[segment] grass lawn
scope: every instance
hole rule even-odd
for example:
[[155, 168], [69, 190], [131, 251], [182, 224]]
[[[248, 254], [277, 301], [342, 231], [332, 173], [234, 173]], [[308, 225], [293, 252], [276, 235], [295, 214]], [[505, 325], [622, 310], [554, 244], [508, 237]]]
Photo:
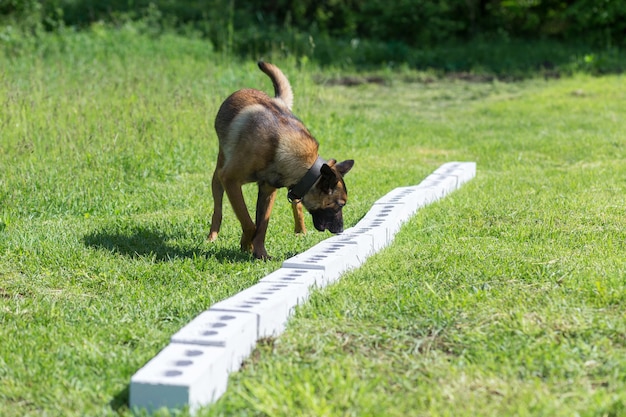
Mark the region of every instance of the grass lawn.
[[[533, 79], [517, 83], [472, 83], [456, 80], [402, 81], [407, 74], [385, 73], [386, 85], [326, 86], [313, 82], [333, 75], [278, 59], [295, 88], [295, 111], [320, 141], [322, 157], [357, 160], [346, 180], [351, 197], [343, 213], [348, 227], [356, 223], [379, 197], [396, 187], [417, 184], [444, 161], [477, 161], [477, 177], [449, 197], [423, 209], [401, 230], [393, 244], [336, 284], [316, 293], [296, 313], [282, 337], [265, 341], [230, 380], [228, 393], [216, 404], [198, 415], [337, 416], [473, 416], [477, 415], [626, 416], [626, 79], [620, 75], [597, 78], [582, 75], [556, 80]], [[296, 238], [284, 189], [277, 199], [266, 246], [274, 261], [260, 262], [238, 251], [239, 226], [228, 204], [219, 242], [206, 242], [212, 208], [210, 180], [218, 147], [212, 120], [222, 99], [240, 87], [257, 87], [271, 92], [271, 84], [252, 62], [239, 62], [211, 52], [202, 42], [167, 36], [154, 40], [125, 31], [95, 30], [45, 40], [36, 54], [0, 55], [0, 272], [0, 416], [132, 416], [127, 406], [129, 377], [165, 346], [174, 332], [213, 303], [244, 289], [280, 266], [282, 261], [329, 236], [319, 232]], [[245, 194], [252, 203], [256, 189], [249, 185]]]

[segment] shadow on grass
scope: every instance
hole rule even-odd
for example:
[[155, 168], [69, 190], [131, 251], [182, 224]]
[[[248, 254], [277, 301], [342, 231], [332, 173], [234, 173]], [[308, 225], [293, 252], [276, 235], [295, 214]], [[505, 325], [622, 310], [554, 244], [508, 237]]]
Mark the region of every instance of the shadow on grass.
[[117, 393], [109, 403], [109, 405], [116, 413], [124, 409], [129, 408], [129, 392], [130, 386], [126, 385], [121, 391]]
[[212, 244], [208, 250], [200, 247], [205, 241], [198, 242], [196, 247], [186, 247], [170, 243], [176, 241], [179, 237], [169, 235], [159, 231], [141, 227], [137, 227], [128, 232], [116, 231], [97, 231], [84, 236], [83, 241], [86, 246], [98, 249], [103, 249], [115, 254], [122, 255], [134, 259], [152, 259], [157, 262], [168, 262], [179, 259], [192, 258], [213, 258], [221, 262], [243, 262], [252, 260], [252, 256], [236, 248], [223, 248]]

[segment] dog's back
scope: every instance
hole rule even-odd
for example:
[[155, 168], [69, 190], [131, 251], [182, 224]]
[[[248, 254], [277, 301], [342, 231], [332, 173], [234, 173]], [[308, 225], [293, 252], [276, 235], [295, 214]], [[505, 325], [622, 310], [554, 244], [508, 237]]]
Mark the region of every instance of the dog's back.
[[[258, 65], [261, 70], [270, 77], [274, 87], [275, 93], [275, 99], [271, 98], [261, 91], [254, 89], [243, 89], [236, 92], [226, 99], [220, 108], [216, 117], [215, 126], [218, 136], [221, 140], [227, 136], [231, 123], [241, 112], [247, 109], [251, 106], [260, 105], [267, 109], [283, 115], [290, 112], [293, 105], [293, 92], [289, 81], [279, 68], [271, 64], [259, 61]], [[284, 111], [285, 105], [288, 111]]]
[[257, 89], [243, 89], [236, 92], [226, 99], [220, 108], [216, 117], [215, 127], [226, 166], [234, 155], [246, 155], [250, 163], [247, 181], [256, 181], [263, 180], [277, 187], [291, 185], [299, 180], [299, 176], [304, 168], [305, 172], [315, 161], [317, 155], [318, 143], [303, 124], [291, 111], [293, 100], [293, 93], [288, 80], [275, 65], [259, 62], [259, 68], [271, 78], [275, 92], [274, 99]]

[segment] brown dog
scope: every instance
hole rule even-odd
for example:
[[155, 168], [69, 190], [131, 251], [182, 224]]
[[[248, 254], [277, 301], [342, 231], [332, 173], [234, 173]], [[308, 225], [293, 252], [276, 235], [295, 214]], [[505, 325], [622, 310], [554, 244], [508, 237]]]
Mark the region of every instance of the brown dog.
[[[256, 89], [243, 89], [234, 93], [223, 102], [216, 116], [215, 127], [219, 141], [217, 164], [212, 181], [214, 209], [209, 237], [211, 241], [217, 239], [222, 219], [222, 206], [224, 190], [242, 227], [241, 249], [251, 251], [256, 258], [268, 259], [264, 243], [270, 215], [278, 188], [288, 187], [288, 199], [292, 202], [296, 233], [305, 233], [302, 203], [311, 214], [315, 228], [320, 231], [328, 230], [333, 233], [343, 232], [342, 208], [347, 202], [347, 192], [343, 177], [353, 167], [354, 161], [349, 160], [338, 163], [333, 159], [326, 161], [318, 156], [318, 143], [303, 124], [291, 111], [293, 95], [290, 83], [278, 67], [259, 61], [258, 66], [272, 81], [275, 92], [275, 99]], [[256, 224], [252, 222], [243, 198], [241, 185], [256, 181], [258, 185], [258, 197], [256, 207]]]

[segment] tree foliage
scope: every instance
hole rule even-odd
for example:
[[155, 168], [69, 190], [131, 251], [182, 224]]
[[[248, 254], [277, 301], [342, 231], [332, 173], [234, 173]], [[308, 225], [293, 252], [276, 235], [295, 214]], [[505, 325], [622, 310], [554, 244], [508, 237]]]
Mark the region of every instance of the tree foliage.
[[400, 0], [391, 2], [384, 0], [253, 0], [246, 1], [228, 0], [106, 0], [96, 2], [89, 0], [1, 0], [0, 15], [26, 17], [34, 15], [43, 23], [49, 25], [51, 21], [60, 19], [66, 25], [84, 27], [96, 21], [114, 21], [121, 18], [139, 18], [158, 9], [158, 16], [166, 23], [176, 25], [193, 25], [197, 30], [219, 42], [228, 40], [225, 34], [228, 30], [247, 32], [252, 28], [259, 31], [285, 27], [336, 37], [356, 39], [371, 39], [386, 42], [401, 42], [409, 46], [430, 46], [437, 43], [477, 36], [504, 36], [518, 38], [586, 39], [602, 45], [623, 45], [626, 38], [626, 2], [619, 0]]
[[[405, 63], [420, 68], [443, 68], [454, 72], [486, 65], [503, 72], [510, 71], [510, 66], [502, 55], [495, 57], [480, 45], [489, 44], [498, 48], [517, 48], [525, 42], [581, 44], [592, 48], [593, 53], [575, 57], [577, 61], [598, 71], [623, 71], [622, 64], [616, 65], [626, 44], [626, 1], [619, 0], [394, 0], [210, 0], [0, 0], [0, 40], [9, 46], [4, 49], [19, 51], [24, 44], [36, 45], [36, 41], [25, 39], [24, 35], [70, 28], [74, 30], [88, 29], [101, 24], [123, 26], [130, 23], [151, 35], [171, 30], [210, 40], [216, 50], [257, 57], [278, 51], [298, 57], [313, 58], [320, 62], [336, 62], [340, 59], [349, 64], [370, 65]], [[540, 68], [547, 62], [549, 66], [569, 51], [551, 47], [552, 51], [532, 50], [517, 53], [528, 55], [526, 68]], [[467, 55], [462, 46], [472, 44], [472, 55]], [[438, 48], [445, 48], [444, 53], [432, 54]]]

